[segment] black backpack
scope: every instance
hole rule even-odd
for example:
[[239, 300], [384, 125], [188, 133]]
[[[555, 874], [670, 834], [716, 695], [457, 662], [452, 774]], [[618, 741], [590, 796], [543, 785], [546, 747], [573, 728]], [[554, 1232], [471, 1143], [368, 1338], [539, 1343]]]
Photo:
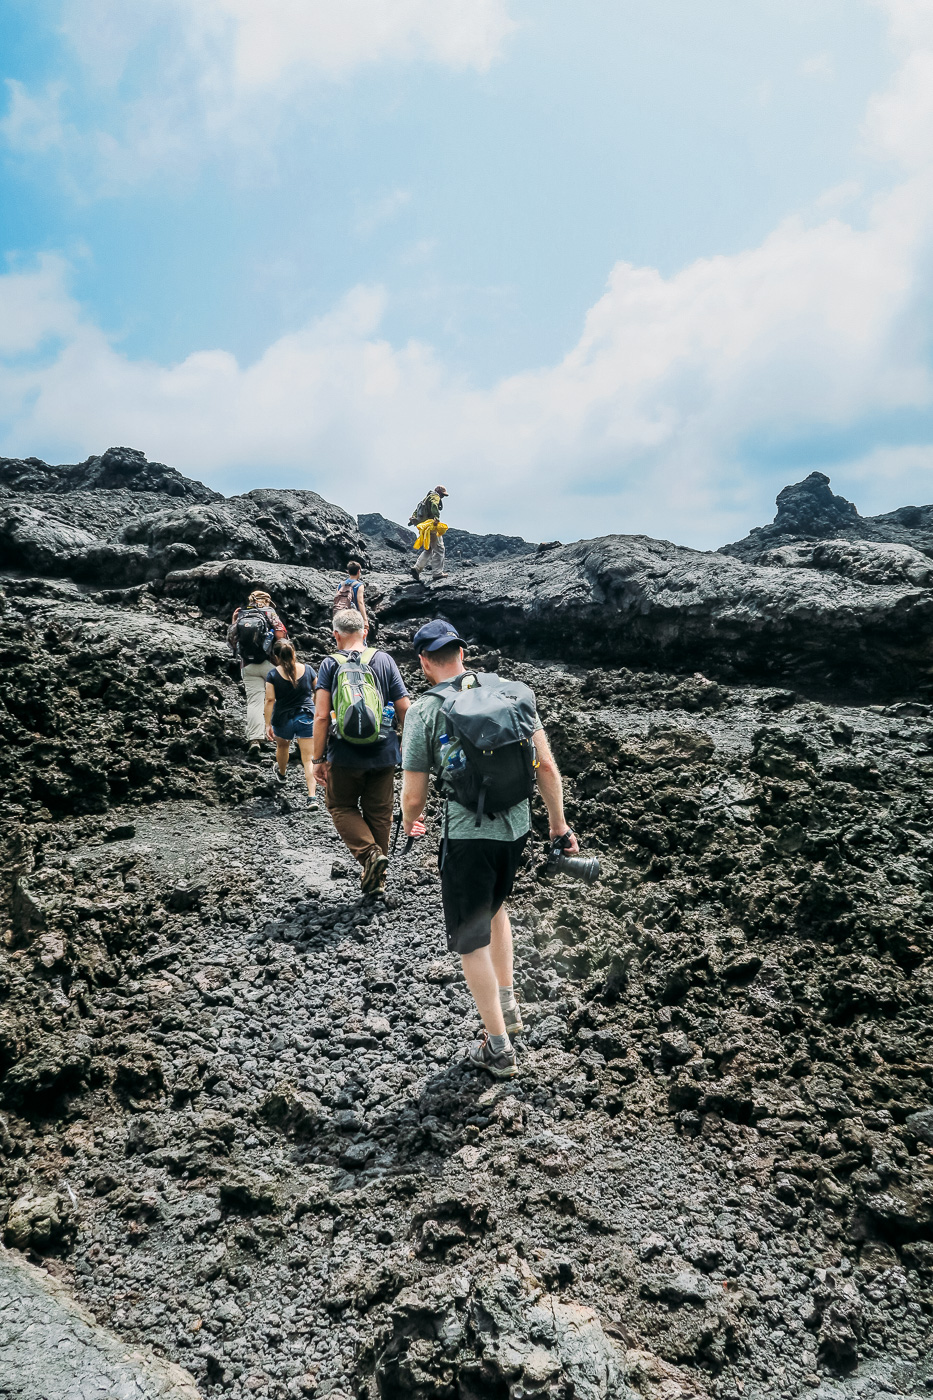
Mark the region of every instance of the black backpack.
[[245, 664], [260, 664], [271, 657], [274, 640], [274, 630], [264, 610], [256, 608], [246, 608], [241, 611], [236, 622], [237, 651], [240, 658]]
[[484, 813], [492, 818], [534, 795], [536, 762], [532, 738], [537, 722], [535, 695], [526, 684], [485, 674], [470, 677], [474, 684], [467, 688], [453, 690], [444, 682], [427, 693], [445, 696], [441, 708], [448, 731], [440, 780], [442, 791], [459, 804], [475, 811], [475, 825], [480, 827]]

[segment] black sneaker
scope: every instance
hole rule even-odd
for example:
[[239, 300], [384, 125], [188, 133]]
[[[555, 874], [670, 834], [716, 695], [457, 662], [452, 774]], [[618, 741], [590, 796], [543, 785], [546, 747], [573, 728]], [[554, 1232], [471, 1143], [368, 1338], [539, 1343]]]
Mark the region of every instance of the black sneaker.
[[488, 1034], [484, 1033], [480, 1039], [471, 1045], [467, 1058], [468, 1062], [472, 1067], [484, 1069], [497, 1079], [513, 1078], [517, 1072], [516, 1056], [513, 1048], [495, 1054], [490, 1048]]
[[278, 786], [285, 786], [287, 782], [287, 770], [283, 774], [280, 770], [277, 763], [273, 763], [273, 774], [274, 780]]
[[248, 762], [259, 763], [261, 760], [261, 747], [259, 742], [253, 742], [248, 746], [247, 757]]
[[361, 879], [361, 888], [363, 893], [370, 893], [375, 891], [384, 877], [389, 862], [387, 856], [377, 849], [368, 858], [363, 868]]

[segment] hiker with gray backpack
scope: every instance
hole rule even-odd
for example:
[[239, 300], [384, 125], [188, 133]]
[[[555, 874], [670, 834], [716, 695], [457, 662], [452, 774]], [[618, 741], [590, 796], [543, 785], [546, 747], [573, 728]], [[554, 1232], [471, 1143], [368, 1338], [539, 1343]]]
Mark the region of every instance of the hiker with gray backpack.
[[396, 723], [401, 730], [411, 701], [394, 659], [365, 643], [363, 616], [355, 609], [343, 609], [332, 618], [336, 650], [322, 660], [318, 671], [312, 749], [316, 777], [326, 783], [326, 804], [339, 835], [362, 868], [361, 884], [364, 894], [380, 893], [385, 884], [394, 798], [394, 774], [401, 757]]
[[246, 695], [246, 737], [249, 745], [248, 758], [256, 763], [260, 760], [262, 743], [267, 734], [264, 712], [266, 678], [270, 669], [274, 644], [279, 640], [287, 638], [287, 630], [273, 607], [270, 595], [262, 590], [255, 590], [249, 596], [246, 607], [238, 607], [234, 612], [226, 639], [240, 664], [240, 672]]
[[531, 829], [529, 801], [537, 785], [548, 811], [551, 846], [569, 854], [580, 850], [564, 815], [561, 777], [537, 714], [534, 692], [523, 683], [465, 669], [463, 640], [449, 623], [437, 619], [418, 629], [412, 645], [431, 688], [410, 708], [403, 736], [402, 820], [406, 835], [414, 835], [428, 799], [430, 775], [435, 774], [445, 801], [439, 864], [448, 949], [460, 954], [464, 975], [485, 1029], [468, 1053], [469, 1063], [501, 1079], [513, 1077], [518, 1069], [511, 1038], [525, 1030], [513, 990], [513, 951], [511, 927], [506, 907]]

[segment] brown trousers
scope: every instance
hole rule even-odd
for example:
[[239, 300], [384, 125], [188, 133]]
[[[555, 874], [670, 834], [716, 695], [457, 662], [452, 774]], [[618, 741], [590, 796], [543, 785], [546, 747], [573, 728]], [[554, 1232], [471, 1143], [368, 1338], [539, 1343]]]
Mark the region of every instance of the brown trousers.
[[359, 770], [330, 765], [326, 788], [326, 804], [338, 833], [350, 851], [363, 865], [375, 847], [388, 855], [394, 800], [394, 768]]

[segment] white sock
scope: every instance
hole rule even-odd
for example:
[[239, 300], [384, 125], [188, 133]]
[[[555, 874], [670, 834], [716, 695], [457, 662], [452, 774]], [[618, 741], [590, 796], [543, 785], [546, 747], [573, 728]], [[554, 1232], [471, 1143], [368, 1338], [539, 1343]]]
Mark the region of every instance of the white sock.
[[499, 986], [498, 992], [500, 1004], [500, 1009], [505, 1010], [510, 1009], [515, 1003], [515, 999], [513, 985], [503, 987]]
[[507, 1033], [504, 1033], [500, 1036], [489, 1034], [487, 1038], [489, 1046], [493, 1053], [499, 1054], [511, 1050], [511, 1044]]

